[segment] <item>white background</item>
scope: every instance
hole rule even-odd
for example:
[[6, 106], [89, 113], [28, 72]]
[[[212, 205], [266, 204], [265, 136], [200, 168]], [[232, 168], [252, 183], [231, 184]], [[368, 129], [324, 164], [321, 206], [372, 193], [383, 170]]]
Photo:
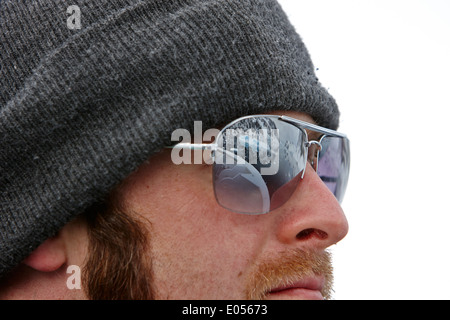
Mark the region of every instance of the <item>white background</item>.
[[333, 248], [335, 273], [335, 299], [450, 299], [450, 253], [449, 246], [450, 216], [450, 145], [449, 141], [450, 127], [450, 0], [376, 0], [279, 0], [281, 4], [308, 48], [321, 82], [337, 100], [341, 111], [341, 131], [347, 134], [351, 141], [352, 160], [350, 180], [343, 206], [350, 224], [349, 236]]

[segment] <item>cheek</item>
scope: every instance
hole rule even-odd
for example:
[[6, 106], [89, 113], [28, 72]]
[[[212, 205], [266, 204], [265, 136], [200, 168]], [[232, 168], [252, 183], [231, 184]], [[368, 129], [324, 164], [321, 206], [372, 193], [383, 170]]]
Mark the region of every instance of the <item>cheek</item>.
[[181, 166], [153, 163], [152, 170], [138, 176], [128, 189], [126, 198], [129, 208], [149, 221], [154, 287], [161, 298], [182, 299], [222, 299], [226, 298], [230, 299], [243, 298], [245, 271], [260, 250], [262, 233], [258, 217], [237, 214], [220, 207], [215, 200], [212, 183], [211, 166], [191, 165]]
[[248, 258], [252, 253], [251, 245], [241, 245], [245, 243], [254, 243], [253, 241], [249, 241], [245, 234], [238, 231], [235, 227], [236, 223], [232, 219], [233, 213], [226, 211], [217, 205], [213, 195], [199, 197], [194, 194], [198, 191], [196, 187], [192, 187], [188, 200], [185, 194], [180, 194], [177, 200], [183, 200], [184, 204], [180, 206], [171, 205], [154, 214], [154, 219], [149, 218], [151, 222], [153, 271], [155, 276], [155, 286], [162, 296], [169, 296], [175, 299], [241, 298], [240, 293], [245, 291], [239, 274], [244, 270], [249, 262]]

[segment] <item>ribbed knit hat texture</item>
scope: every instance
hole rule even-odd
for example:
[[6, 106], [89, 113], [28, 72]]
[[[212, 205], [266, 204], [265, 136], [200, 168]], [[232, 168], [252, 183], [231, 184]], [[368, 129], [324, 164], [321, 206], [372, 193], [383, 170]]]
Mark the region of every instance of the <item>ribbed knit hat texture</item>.
[[213, 127], [241, 116], [280, 109], [302, 111], [310, 114], [318, 124], [332, 128], [338, 126], [339, 114], [335, 101], [319, 83], [307, 50], [277, 2], [273, 0], [74, 0], [80, 11], [80, 29], [68, 29], [68, 2], [60, 0], [2, 0], [0, 4], [0, 277], [9, 271], [45, 240], [93, 203], [104, 196], [116, 185], [153, 154], [169, 144], [172, 131], [178, 128], [191, 129], [195, 120], [202, 120], [204, 128]]

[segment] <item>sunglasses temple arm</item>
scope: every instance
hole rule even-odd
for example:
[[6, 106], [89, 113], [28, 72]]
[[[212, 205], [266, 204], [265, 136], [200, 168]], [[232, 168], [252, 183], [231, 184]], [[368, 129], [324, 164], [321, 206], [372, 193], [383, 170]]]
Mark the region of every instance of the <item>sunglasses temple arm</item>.
[[213, 151], [216, 149], [216, 145], [214, 144], [204, 144], [186, 143], [179, 143], [173, 146], [169, 146], [166, 148], [181, 149], [200, 150], [209, 150]]

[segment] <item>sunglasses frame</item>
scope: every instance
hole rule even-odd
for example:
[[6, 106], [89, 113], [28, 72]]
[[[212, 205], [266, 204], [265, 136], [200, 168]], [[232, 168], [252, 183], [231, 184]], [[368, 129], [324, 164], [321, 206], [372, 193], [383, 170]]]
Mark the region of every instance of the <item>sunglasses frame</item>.
[[[213, 142], [204, 144], [194, 143], [185, 143], [183, 142], [167, 148], [179, 149], [200, 150], [204, 151], [206, 150], [210, 151], [211, 157], [207, 162], [207, 164], [214, 164], [214, 151], [218, 150], [217, 138], [236, 123], [246, 119], [257, 118], [267, 118], [276, 119], [292, 125], [302, 131], [306, 138], [304, 145], [305, 162], [303, 163], [303, 167], [301, 179], [303, 179], [306, 169], [308, 160], [313, 168], [317, 173], [318, 167], [318, 153], [322, 148], [322, 142], [325, 137], [337, 137], [346, 140], [346, 144], [349, 145], [349, 141], [346, 135], [331, 129], [326, 128], [304, 121], [284, 115], [276, 115], [258, 114], [256, 115], [250, 115], [238, 118], [228, 124], [218, 132], [218, 134]], [[322, 134], [319, 140], [309, 140], [308, 134], [306, 130], [317, 132]], [[313, 162], [310, 161], [310, 152], [309, 148], [315, 144], [319, 149], [314, 150], [314, 160], [317, 156], [317, 161]], [[348, 158], [348, 169], [350, 166], [350, 159]], [[227, 150], [223, 150], [226, 152], [231, 152]]]
[[[325, 137], [330, 136], [342, 138], [348, 140], [347, 136], [342, 133], [304, 121], [298, 119], [283, 115], [273, 115], [259, 114], [257, 115], [251, 115], [238, 118], [229, 123], [221, 130], [220, 129], [219, 135], [228, 128], [232, 126], [236, 123], [243, 120], [257, 117], [274, 118], [293, 125], [300, 129], [306, 135], [307, 139], [305, 146], [308, 149], [312, 144], [317, 144], [321, 149], [321, 142]], [[215, 151], [217, 147], [216, 141], [209, 143], [205, 144], [191, 143], [179, 143], [173, 146], [167, 148], [179, 149], [202, 150], [206, 150]], [[308, 138], [308, 135], [305, 129], [314, 131], [323, 134], [319, 141], [312, 140], [311, 142]], [[308, 153], [306, 149], [306, 156]], [[315, 169], [317, 172], [317, 165]]]

